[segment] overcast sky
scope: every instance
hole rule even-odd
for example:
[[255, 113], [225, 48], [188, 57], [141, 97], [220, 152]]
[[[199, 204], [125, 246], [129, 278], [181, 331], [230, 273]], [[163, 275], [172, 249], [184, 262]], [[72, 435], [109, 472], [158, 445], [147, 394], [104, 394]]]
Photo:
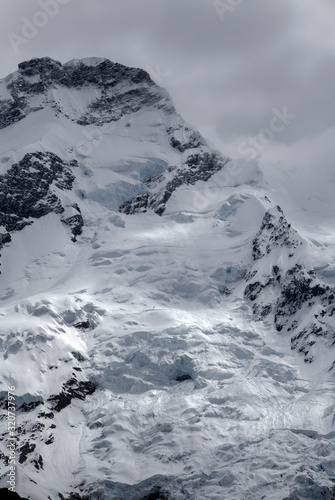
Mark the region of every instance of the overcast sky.
[[326, 162], [329, 170], [334, 171], [334, 140], [335, 28], [335, 0], [1, 0], [1, 78], [16, 70], [19, 62], [36, 57], [49, 56], [63, 63], [74, 58], [93, 56], [105, 57], [117, 62], [146, 69], [156, 82], [168, 89], [179, 113], [225, 153], [233, 157], [257, 153], [263, 163], [268, 158], [301, 166], [313, 163], [315, 159]]

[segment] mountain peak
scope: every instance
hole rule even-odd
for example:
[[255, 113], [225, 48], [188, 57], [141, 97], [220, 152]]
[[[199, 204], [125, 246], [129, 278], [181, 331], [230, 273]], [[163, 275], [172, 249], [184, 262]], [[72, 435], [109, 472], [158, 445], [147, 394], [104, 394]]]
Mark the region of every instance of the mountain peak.
[[55, 68], [60, 69], [62, 66], [60, 62], [52, 59], [49, 57], [43, 57], [41, 58], [34, 58], [30, 60], [22, 62], [18, 64], [18, 69], [21, 74], [25, 76], [32, 76], [38, 74], [42, 74]]
[[[167, 113], [175, 113], [171, 99], [167, 91], [157, 85], [143, 69], [128, 67], [103, 58], [97, 58], [75, 59], [63, 65], [59, 62], [47, 57], [30, 59], [19, 64], [18, 71], [0, 81], [0, 130], [21, 120], [30, 114], [46, 108], [54, 110], [56, 117], [61, 114], [68, 119], [78, 121], [82, 125], [94, 124], [99, 125], [116, 121], [126, 114], [131, 114], [146, 106], [152, 106], [163, 110]], [[76, 98], [70, 95], [74, 91], [81, 91], [81, 95], [76, 94]], [[66, 99], [64, 93], [68, 94]]]
[[134, 83], [138, 83], [145, 82], [151, 85], [156, 85], [145, 70], [137, 68], [133, 68], [117, 63], [115, 63], [106, 58], [93, 57], [80, 59], [74, 59], [62, 65], [60, 62], [49, 57], [34, 58], [18, 64], [18, 75], [25, 77], [32, 77], [39, 75], [42, 80], [57, 83], [71, 87], [77, 87], [89, 82], [96, 85], [103, 84], [112, 86], [118, 81], [127, 79]]
[[[0, 407], [9, 419], [0, 419], [0, 487], [8, 485], [9, 465], [16, 447], [19, 494], [36, 500], [157, 499], [244, 498], [253, 499], [334, 498], [334, 356], [335, 264], [320, 269], [331, 249], [313, 245], [299, 226], [275, 182], [260, 175], [257, 162], [229, 159], [211, 148], [202, 135], [177, 114], [168, 93], [153, 82], [145, 71], [98, 58], [77, 59], [64, 64], [47, 57], [21, 63], [17, 72], [0, 81], [0, 319]], [[12, 432], [15, 419], [20, 425]]]
[[[64, 221], [70, 219], [72, 228], [73, 217], [81, 220], [80, 210], [73, 214], [72, 206], [82, 206], [82, 197], [89, 197], [99, 202], [109, 199], [108, 206], [126, 213], [150, 210], [162, 215], [172, 194], [182, 185], [191, 185], [200, 180], [206, 181], [216, 172], [222, 169], [228, 160], [219, 153], [212, 151], [200, 134], [186, 123], [176, 112], [168, 92], [152, 81], [148, 73], [141, 69], [128, 67], [104, 58], [75, 59], [63, 65], [49, 57], [42, 57], [20, 63], [18, 71], [0, 82], [0, 129], [5, 129], [13, 139], [9, 150], [5, 149], [4, 166], [0, 176], [0, 185], [6, 185], [6, 192], [0, 198], [0, 222], [7, 231], [16, 231], [33, 222], [36, 218], [51, 212], [61, 213], [66, 212]], [[77, 198], [77, 193], [72, 193], [70, 202], [67, 194], [59, 192], [58, 175], [70, 168], [71, 172], [75, 164], [91, 172], [91, 185]], [[32, 196], [28, 204], [31, 210], [21, 210], [19, 201], [14, 194], [18, 177], [21, 191]], [[40, 190], [38, 172], [42, 175], [48, 168], [50, 161], [57, 166], [57, 175], [47, 173], [48, 183], [44, 190]], [[105, 170], [102, 186], [92, 170], [92, 163]], [[127, 163], [131, 166], [122, 176], [120, 165]], [[78, 179], [82, 173], [81, 169], [73, 169], [73, 175]], [[23, 137], [19, 146], [16, 137]], [[6, 233], [2, 240], [10, 237]], [[29, 128], [29, 138], [25, 138]], [[32, 191], [32, 184], [37, 186]], [[39, 210], [41, 204], [45, 209]]]

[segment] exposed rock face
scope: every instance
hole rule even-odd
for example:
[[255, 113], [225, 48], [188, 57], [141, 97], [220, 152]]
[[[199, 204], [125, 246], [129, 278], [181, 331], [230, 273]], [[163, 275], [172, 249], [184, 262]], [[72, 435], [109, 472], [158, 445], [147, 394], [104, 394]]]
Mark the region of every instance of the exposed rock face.
[[[52, 153], [47, 153], [38, 152], [26, 154], [19, 163], [15, 164], [2, 176], [0, 176], [0, 224], [9, 232], [20, 230], [27, 225], [32, 224], [34, 219], [44, 216], [51, 212], [62, 213], [64, 209], [57, 195], [57, 189], [62, 191], [67, 190], [71, 190], [75, 177], [72, 172], [72, 167], [77, 166], [73, 162], [67, 163], [62, 160], [56, 155]], [[10, 242], [10, 235], [4, 235], [1, 239], [1, 243]]]
[[[183, 184], [192, 185], [199, 180], [206, 181], [216, 172], [222, 169], [229, 160], [218, 152], [213, 152], [199, 133], [180, 119], [176, 113], [170, 97], [166, 91], [153, 82], [147, 72], [141, 69], [131, 68], [103, 59], [75, 60], [63, 65], [59, 62], [46, 57], [19, 63], [18, 71], [4, 80], [0, 100], [0, 129], [8, 127], [45, 108], [53, 111], [56, 121], [59, 117], [76, 123], [81, 127], [93, 126], [100, 127], [145, 109], [155, 110], [165, 117], [173, 115], [174, 126], [165, 126], [168, 147], [179, 154], [180, 160], [172, 166], [157, 157], [157, 164], [164, 163], [163, 173], [145, 179], [134, 192], [141, 193], [125, 201], [120, 202], [120, 211], [129, 214], [151, 210], [161, 216], [164, 212], [168, 201], [175, 190]], [[73, 243], [83, 231], [84, 217], [77, 202], [63, 203], [57, 190], [72, 191], [76, 174], [77, 160], [68, 161], [50, 151], [26, 153], [19, 162], [12, 165], [0, 178], [0, 224], [7, 232], [0, 235], [0, 246], [10, 242], [10, 232], [21, 230], [35, 219], [53, 212], [61, 215], [61, 221], [71, 229]], [[77, 99], [62, 99], [69, 92], [76, 92]], [[76, 143], [68, 147], [67, 153], [76, 149]]]
[[0, 248], [2, 248], [4, 244], [12, 242], [11, 241], [11, 237], [10, 233], [2, 233], [4, 234], [0, 234]]
[[314, 300], [318, 297], [322, 297], [329, 291], [330, 287], [322, 285], [316, 278], [314, 270], [307, 271], [303, 269], [301, 265], [297, 264], [286, 272], [283, 280], [281, 293], [277, 305], [277, 311], [275, 320], [277, 328], [280, 331], [283, 325], [280, 320], [280, 317], [292, 316], [298, 311], [307, 303], [308, 307], [314, 306]]
[[[245, 162], [233, 162], [208, 146], [201, 135], [176, 114], [168, 94], [151, 80], [147, 73], [102, 60], [74, 61], [64, 65], [45, 57], [20, 64], [19, 71], [0, 82], [0, 134], [4, 139], [0, 157], [0, 247], [4, 245], [1, 284], [0, 381], [1, 437], [0, 443], [1, 485], [6, 486], [9, 459], [7, 410], [15, 405], [7, 390], [15, 385], [16, 436], [20, 494], [29, 498], [73, 500], [179, 500], [199, 498], [332, 498], [334, 494], [334, 449], [333, 416], [334, 332], [335, 292], [331, 280], [335, 278], [334, 263], [324, 265], [329, 248], [325, 248], [316, 268], [312, 258], [318, 251], [289, 224], [281, 208], [267, 199], [270, 184], [262, 180], [256, 165], [244, 172]], [[206, 210], [196, 207], [198, 181], [208, 182]], [[297, 353], [287, 357], [287, 345]], [[227, 166], [228, 171], [209, 179]]]
[[19, 79], [20, 84], [32, 92], [40, 92], [44, 85], [49, 85], [53, 83], [58, 83], [65, 86], [76, 88], [84, 86], [105, 84], [109, 86], [114, 86], [122, 80], [128, 80], [136, 84], [144, 82], [154, 85], [148, 73], [142, 69], [129, 68], [123, 65], [109, 61], [108, 59], [100, 60], [97, 65], [85, 64], [85, 60], [79, 61], [73, 61], [63, 66], [60, 62], [47, 57], [37, 58], [19, 64], [19, 71], [22, 77], [31, 77], [40, 75], [43, 80], [43, 84], [31, 84], [27, 86]]
[[94, 124], [98, 126], [113, 121], [119, 120], [122, 116], [135, 112], [148, 105], [155, 105], [159, 109], [163, 109], [169, 113], [175, 112], [174, 108], [166, 91], [155, 84], [151, 79], [147, 72], [141, 69], [130, 68], [106, 59], [95, 65], [79, 61], [63, 65], [59, 62], [46, 57], [45, 58], [35, 59], [19, 64], [19, 71], [15, 78], [9, 81], [7, 88], [11, 97], [0, 101], [0, 129], [23, 119], [30, 113], [40, 110], [43, 106], [30, 104], [31, 98], [38, 94], [45, 94], [45, 99], [54, 110], [56, 115], [63, 114], [68, 115], [62, 103], [49, 97], [48, 91], [58, 86], [76, 90], [88, 88], [93, 86], [100, 90], [101, 96], [90, 103], [84, 113], [78, 108], [78, 116], [68, 116], [79, 124], [84, 125]]
[[[305, 244], [297, 232], [287, 221], [279, 206], [265, 213], [259, 232], [253, 241], [252, 256], [255, 263], [253, 270], [245, 278], [249, 282], [244, 291], [244, 295], [253, 305], [253, 313], [256, 320], [272, 319], [277, 332], [294, 332], [291, 338], [291, 349], [297, 349], [304, 354], [306, 362], [312, 362], [315, 356], [312, 348], [320, 338], [328, 345], [334, 343], [334, 336], [331, 324], [331, 318], [335, 311], [335, 289], [321, 282], [317, 277], [315, 270], [292, 262], [292, 267], [281, 265], [270, 265], [275, 262], [269, 254], [273, 253], [276, 248], [280, 248], [280, 254], [284, 261], [293, 261], [296, 255], [297, 249]], [[267, 258], [272, 271], [267, 273], [261, 272], [262, 261]]]
[[272, 212], [270, 211], [266, 212], [260, 229], [253, 241], [253, 250], [252, 254], [254, 260], [259, 259], [265, 255], [270, 253], [275, 247], [285, 247], [292, 250], [296, 249], [301, 242], [296, 231], [291, 226], [287, 221], [280, 207], [278, 205]]
[[[192, 149], [197, 148], [202, 145], [202, 146], [206, 145], [206, 143], [199, 133], [196, 131], [191, 131], [190, 138], [186, 141], [178, 137], [178, 131], [173, 131], [170, 141], [171, 146], [181, 152], [183, 152], [187, 150], [188, 149]], [[170, 131], [168, 130], [169, 133], [171, 133], [171, 129]]]
[[96, 389], [96, 384], [90, 381], [78, 381], [76, 375], [73, 373], [73, 377], [66, 382], [63, 386], [63, 389], [58, 395], [50, 397], [49, 401], [53, 402], [54, 407], [52, 408], [56, 411], [59, 412], [66, 407], [71, 403], [72, 399], [79, 399], [84, 400], [86, 396], [94, 393]]
[[140, 88], [132, 89], [124, 93], [120, 94], [115, 93], [112, 97], [108, 97], [107, 92], [104, 92], [103, 96], [89, 105], [87, 112], [78, 119], [77, 123], [81, 125], [89, 125], [94, 124], [98, 126], [118, 120], [125, 115], [137, 112], [145, 106], [155, 105], [159, 109], [163, 108], [169, 112], [173, 112], [174, 109], [161, 101], [162, 97], [156, 89], [144, 87], [145, 88]]
[[81, 235], [82, 233], [82, 229], [84, 225], [84, 220], [82, 216], [81, 211], [77, 203], [76, 203], [71, 206], [71, 209], [72, 207], [74, 213], [73, 214], [69, 214], [69, 212], [65, 217], [64, 214], [61, 220], [63, 223], [71, 228], [71, 232], [73, 236], [71, 241], [76, 242], [77, 240], [77, 236]]
[[129, 200], [122, 204], [120, 208], [120, 212], [131, 214], [138, 212], [144, 212], [151, 209], [159, 215], [163, 214], [166, 208], [166, 204], [175, 190], [182, 185], [194, 185], [197, 181], [201, 180], [206, 182], [214, 173], [222, 169], [229, 160], [216, 153], [206, 153], [200, 154], [190, 154], [182, 167], [172, 174], [172, 178], [170, 181], [168, 175], [163, 174], [157, 178], [147, 180], [146, 184], [148, 191]]

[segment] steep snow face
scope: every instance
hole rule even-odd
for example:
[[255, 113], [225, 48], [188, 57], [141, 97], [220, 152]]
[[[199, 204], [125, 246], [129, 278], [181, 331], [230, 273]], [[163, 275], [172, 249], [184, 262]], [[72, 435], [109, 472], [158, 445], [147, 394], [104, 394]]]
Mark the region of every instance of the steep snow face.
[[200, 134], [178, 116], [166, 91], [154, 84], [143, 70], [127, 68], [104, 59], [85, 59], [64, 64], [45, 58], [21, 63], [18, 71], [1, 82], [0, 170], [0, 236], [2, 267], [0, 286], [0, 403], [2, 408], [0, 454], [1, 468], [0, 487], [7, 487], [8, 457], [7, 388], [15, 385], [17, 416], [16, 488], [21, 496], [37, 500], [121, 499], [126, 500], [274, 499], [334, 499], [334, 295], [333, 271], [334, 251], [304, 234], [286, 218], [286, 205], [294, 214], [294, 200], [278, 205], [279, 192], [267, 173], [266, 182], [257, 164], [227, 158], [210, 148]]
[[[127, 213], [152, 209], [162, 215], [173, 191], [183, 184], [193, 184], [199, 180], [207, 180], [214, 173], [222, 169], [229, 160], [217, 152], [212, 151], [197, 131], [183, 121], [176, 113], [168, 93], [153, 82], [145, 71], [126, 67], [103, 59], [87, 59], [73, 61], [64, 65], [47, 58], [20, 63], [18, 71], [1, 82], [0, 105], [2, 119], [0, 126], [3, 130], [3, 145], [1, 151], [1, 181], [7, 185], [0, 208], [7, 213], [20, 212], [19, 206], [7, 206], [6, 201], [18, 187], [24, 193], [29, 191], [30, 204], [38, 204], [45, 193], [39, 185], [39, 178], [35, 175], [28, 179], [21, 164], [31, 163], [29, 174], [39, 169], [37, 156], [57, 156], [58, 160], [74, 167], [79, 164], [79, 170], [76, 174], [78, 188], [71, 197], [71, 206], [77, 207], [79, 220], [82, 200], [87, 198], [116, 210], [120, 207]], [[27, 210], [21, 211], [21, 218], [17, 222], [16, 228], [32, 222], [29, 218], [37, 216]], [[50, 184], [49, 196], [59, 200], [57, 211], [62, 212], [64, 207], [58, 195]], [[13, 227], [5, 223], [6, 229]]]

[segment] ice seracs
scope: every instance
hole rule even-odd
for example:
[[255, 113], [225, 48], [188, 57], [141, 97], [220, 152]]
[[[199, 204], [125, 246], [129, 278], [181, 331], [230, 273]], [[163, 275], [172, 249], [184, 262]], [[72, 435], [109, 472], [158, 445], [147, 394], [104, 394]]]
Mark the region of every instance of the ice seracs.
[[[263, 174], [256, 161], [231, 160], [210, 147], [203, 137], [177, 114], [170, 97], [145, 71], [98, 58], [78, 60], [63, 64], [46, 57], [21, 63], [17, 72], [0, 81], [0, 236], [2, 272], [0, 279], [0, 405], [6, 414], [8, 386], [15, 386], [17, 413], [17, 490], [22, 497], [34, 499], [100, 500], [159, 500], [246, 499], [255, 500], [332, 499], [334, 495], [334, 283], [316, 234], [311, 238], [294, 219], [294, 198], [288, 202], [271, 176]], [[1, 471], [0, 486], [7, 486], [8, 427], [2, 418], [0, 450]], [[335, 257], [328, 246], [326, 255]]]

